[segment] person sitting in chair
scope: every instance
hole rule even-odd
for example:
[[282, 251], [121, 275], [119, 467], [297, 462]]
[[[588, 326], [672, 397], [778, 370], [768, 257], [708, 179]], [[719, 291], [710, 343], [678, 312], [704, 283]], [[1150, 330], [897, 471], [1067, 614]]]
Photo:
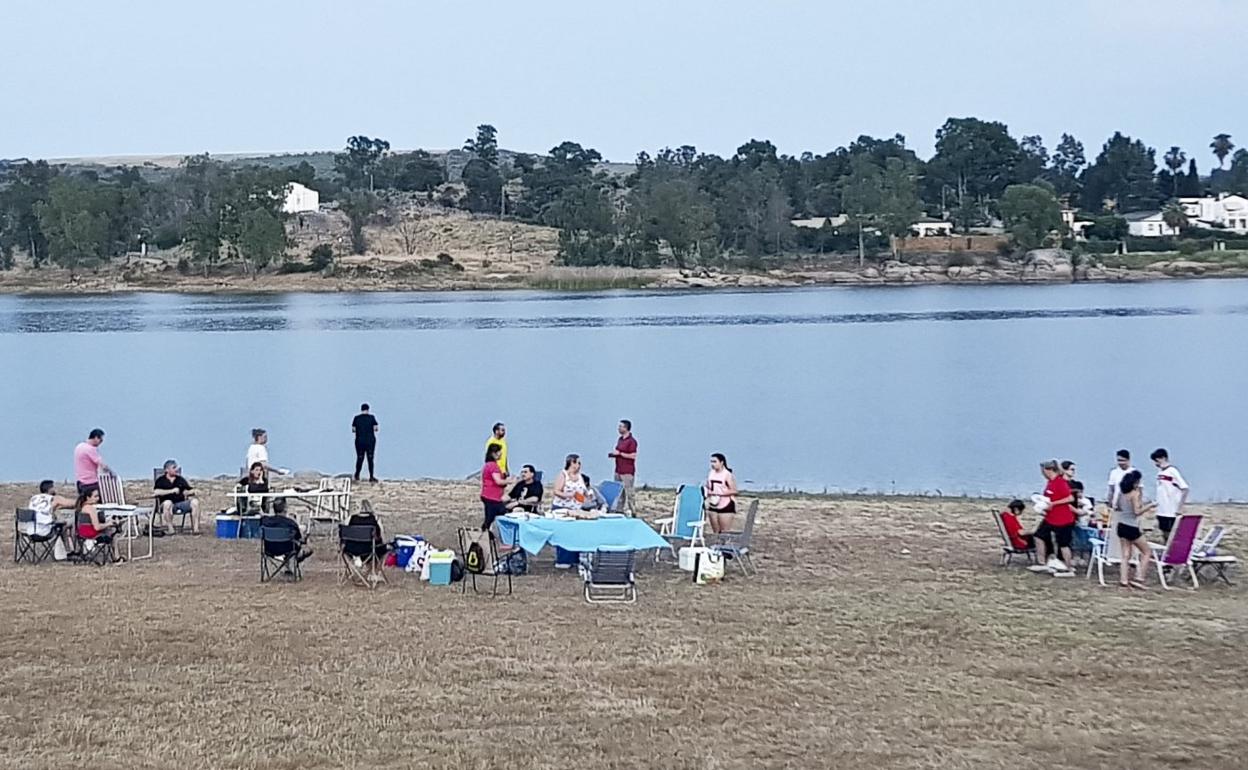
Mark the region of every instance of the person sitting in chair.
[[312, 555], [313, 550], [305, 546], [303, 532], [294, 520], [280, 514], [267, 514], [260, 517], [260, 528], [282, 529], [291, 532], [293, 540], [289, 546], [284, 543], [265, 544], [266, 553], [271, 557], [280, 557], [290, 555], [292, 547], [298, 562], [303, 561]]
[[[373, 552], [378, 558], [382, 558], [390, 550], [390, 546], [384, 539], [381, 526], [372, 509], [371, 501], [365, 500], [360, 503], [360, 511], [349, 518], [348, 526], [369, 526], [373, 532]], [[352, 548], [352, 544], [347, 544], [347, 552], [352, 555], [363, 557], [369, 556], [367, 551], [356, 553]]]
[[1014, 499], [1008, 505], [1006, 510], [1000, 513], [1002, 524], [1013, 548], [1020, 550], [1029, 550], [1033, 548], [1032, 533], [1024, 533], [1019, 517], [1025, 509], [1025, 504], [1020, 499]]
[[580, 506], [582, 511], [597, 511], [605, 513], [608, 506], [600, 491], [592, 485], [591, 478], [586, 474], [582, 474], [582, 479], [586, 489], [585, 500]]
[[65, 526], [65, 522], [59, 521], [54, 512], [62, 509], [71, 510], [75, 509], [75, 501], [56, 494], [54, 481], [45, 480], [40, 483], [39, 492], [30, 498], [27, 508], [35, 512], [35, 524], [26, 534], [41, 538], [60, 537], [67, 552], [72, 551], [71, 530]]
[[[264, 464], [258, 461], [251, 464], [248, 476], [240, 480], [238, 484], [239, 489], [251, 494], [266, 494], [270, 492], [267, 476]], [[267, 497], [258, 497], [258, 507], [264, 513], [268, 513], [272, 508], [272, 512], [281, 515], [285, 513], [286, 507], [286, 501], [282, 499], [272, 500], [272, 507]], [[239, 515], [244, 514], [255, 505], [244, 504], [240, 506]]]
[[199, 522], [199, 502], [192, 487], [182, 475], [176, 460], [167, 460], [163, 466], [164, 473], [154, 481], [154, 496], [160, 501], [159, 506], [162, 521], [166, 530], [170, 533], [174, 532], [173, 521], [174, 514], [189, 515], [192, 535], [200, 535]]
[[[98, 508], [100, 496], [98, 488], [90, 488], [77, 499], [75, 506], [75, 512], [76, 530], [79, 538], [83, 540], [92, 540], [99, 544], [107, 544], [112, 542], [119, 528], [116, 524], [108, 523]], [[115, 556], [114, 563], [123, 562], [125, 557]]]
[[536, 512], [545, 492], [542, 485], [536, 478], [536, 469], [531, 465], [526, 464], [522, 468], [520, 478], [511, 488], [508, 494], [509, 499], [506, 504], [508, 511], [513, 511], [517, 510], [531, 513]]
[[566, 513], [571, 510], [580, 510], [587, 498], [587, 486], [581, 473], [581, 461], [578, 454], [569, 454], [565, 460], [565, 468], [560, 473], [554, 489], [554, 495], [552, 501], [552, 512], [562, 511]]

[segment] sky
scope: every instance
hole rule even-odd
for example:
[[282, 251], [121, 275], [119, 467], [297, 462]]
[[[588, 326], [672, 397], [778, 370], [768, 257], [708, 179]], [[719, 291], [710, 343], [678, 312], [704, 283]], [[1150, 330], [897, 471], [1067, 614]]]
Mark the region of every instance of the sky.
[[278, 0], [4, 0], [0, 5], [0, 158], [145, 155], [338, 149], [353, 134], [383, 137], [396, 149], [459, 147], [481, 122], [495, 125], [504, 148], [539, 153], [567, 139], [598, 149], [608, 160], [629, 161], [640, 151], [685, 144], [727, 156], [750, 138], [769, 139], [784, 153], [827, 152], [864, 134], [886, 137], [901, 132], [922, 157], [931, 154], [936, 129], [951, 115], [1004, 121], [1016, 137], [1040, 133], [1051, 150], [1066, 131], [1083, 141], [1090, 161], [1113, 130], [1121, 130], [1160, 150], [1179, 144], [1207, 170], [1215, 163], [1207, 147], [1213, 134], [1227, 131], [1248, 147], [1248, 96], [1242, 91], [1243, 30], [1248, 29], [1248, 3], [1243, 0], [789, 0], [496, 1]]

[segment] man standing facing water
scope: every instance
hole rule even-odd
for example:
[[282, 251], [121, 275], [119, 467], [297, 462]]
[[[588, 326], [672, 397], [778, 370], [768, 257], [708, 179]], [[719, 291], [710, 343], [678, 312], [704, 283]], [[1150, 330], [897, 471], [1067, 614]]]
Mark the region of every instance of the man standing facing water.
[[486, 441], [486, 451], [488, 452], [490, 447], [496, 445], [500, 447], [497, 463], [501, 472], [504, 476], [508, 475], [508, 459], [506, 436], [506, 428], [503, 423], [499, 422], [493, 425], [491, 437]]
[[631, 432], [631, 421], [623, 418], [618, 425], [619, 438], [614, 450], [609, 453], [609, 457], [615, 460], [614, 480], [622, 484], [622, 490], [615, 506], [615, 510], [620, 511], [627, 509], [629, 514], [635, 516], [634, 492], [638, 444]]
[[87, 494], [93, 490], [99, 490], [99, 476], [101, 472], [108, 473], [112, 471], [104, 461], [98, 449], [104, 439], [104, 433], [102, 429], [97, 428], [90, 431], [88, 439], [76, 445], [73, 453], [76, 482], [79, 495]]
[[360, 413], [353, 419], [352, 428], [355, 443], [356, 457], [354, 480], [359, 482], [363, 463], [367, 459], [370, 482], [376, 482], [374, 462], [376, 443], [376, 435], [379, 429], [378, 421], [370, 412], [369, 403], [362, 403], [360, 409]]

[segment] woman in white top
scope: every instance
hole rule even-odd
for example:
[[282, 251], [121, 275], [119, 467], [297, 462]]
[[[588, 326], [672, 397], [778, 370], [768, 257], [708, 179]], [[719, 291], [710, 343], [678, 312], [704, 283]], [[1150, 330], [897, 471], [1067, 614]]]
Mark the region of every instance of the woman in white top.
[[580, 510], [587, 497], [587, 488], [581, 473], [581, 462], [579, 455], [571, 454], [566, 457], [564, 470], [560, 472], [554, 490], [552, 502], [552, 510]]
[[286, 475], [287, 471], [280, 468], [272, 468], [269, 464], [269, 458], [267, 448], [267, 431], [256, 427], [252, 432], [253, 442], [247, 450], [245, 468], [250, 469], [258, 462], [264, 467], [264, 476], [267, 481], [270, 471], [281, 475]]
[[736, 480], [731, 468], [727, 466], [726, 457], [720, 453], [713, 453], [711, 457], [709, 474], [703, 488], [706, 501], [706, 517], [713, 533], [718, 534], [729, 531], [736, 511], [735, 501], [738, 492]]

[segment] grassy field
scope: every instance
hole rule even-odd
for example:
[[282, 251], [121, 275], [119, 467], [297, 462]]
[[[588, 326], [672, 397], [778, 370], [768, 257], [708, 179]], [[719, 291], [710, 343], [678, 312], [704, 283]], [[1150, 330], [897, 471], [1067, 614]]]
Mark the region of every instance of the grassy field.
[[[890, 498], [765, 497], [757, 534], [760, 574], [701, 589], [670, 565], [645, 565], [636, 606], [586, 606], [575, 574], [556, 573], [544, 555], [508, 598], [466, 595], [397, 574], [376, 593], [340, 586], [330, 543], [320, 540], [299, 584], [259, 585], [256, 542], [182, 536], [157, 540], [155, 560], [100, 568], [54, 564], [0, 567], [4, 664], [0, 679], [0, 768], [263, 768], [275, 770], [344, 767], [861, 768], [1244, 768], [1248, 741], [1241, 724], [1248, 707], [1248, 608], [1243, 589], [1210, 584], [1198, 590], [1131, 592], [1000, 567], [985, 501]], [[470, 484], [387, 482], [367, 490], [389, 534], [411, 531], [448, 546], [457, 526], [478, 520], [480, 507]], [[1248, 525], [1248, 507], [1198, 506], [1221, 522]], [[8, 511], [26, 502], [28, 485], [3, 485], [0, 500]], [[671, 493], [645, 492], [642, 509], [657, 514], [670, 505]], [[225, 506], [222, 482], [201, 485], [211, 509]]]

